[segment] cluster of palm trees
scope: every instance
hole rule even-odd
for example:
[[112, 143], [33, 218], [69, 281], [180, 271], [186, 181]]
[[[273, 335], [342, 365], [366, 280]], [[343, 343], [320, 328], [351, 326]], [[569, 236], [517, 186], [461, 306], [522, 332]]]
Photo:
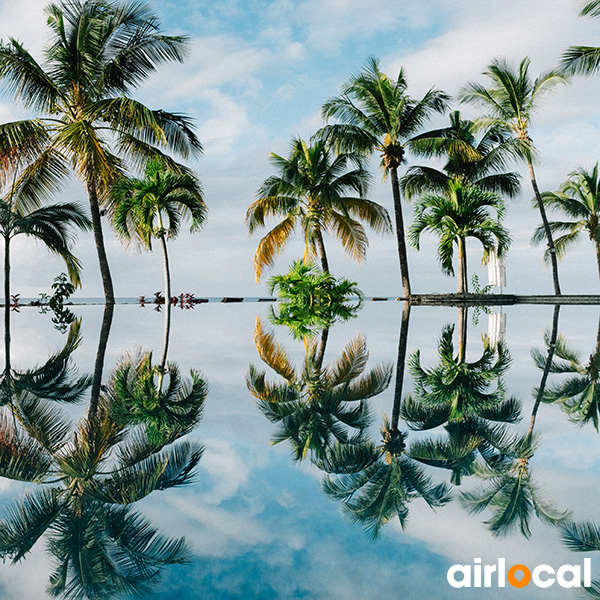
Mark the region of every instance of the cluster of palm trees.
[[[200, 226], [206, 214], [201, 188], [194, 174], [163, 152], [172, 151], [184, 157], [201, 152], [202, 148], [187, 117], [162, 110], [152, 110], [128, 95], [163, 62], [183, 59], [188, 44], [185, 37], [164, 35], [155, 14], [143, 4], [113, 0], [63, 0], [46, 7], [51, 38], [45, 52], [45, 62], [41, 65], [15, 38], [0, 46], [0, 78], [8, 91], [28, 109], [38, 114], [32, 119], [0, 125], [2, 144], [2, 182], [6, 191], [1, 201], [2, 232], [5, 240], [5, 294], [9, 293], [9, 240], [18, 233], [32, 234], [64, 258], [73, 282], [79, 283], [79, 263], [72, 254], [73, 230], [91, 228], [94, 235], [106, 303], [114, 304], [114, 290], [105, 248], [101, 216], [108, 213], [118, 234], [126, 238], [138, 237], [143, 246], [149, 248], [152, 236], [160, 240], [165, 254], [166, 287], [169, 288], [165, 238], [175, 237], [183, 217], [192, 216], [192, 230]], [[82, 208], [73, 204], [42, 206], [47, 197], [57, 190], [72, 170], [87, 190], [91, 220], [84, 216]], [[127, 168], [145, 168], [145, 182], [127, 177]]]
[[[533, 165], [539, 154], [530, 136], [530, 124], [543, 96], [558, 85], [567, 84], [569, 74], [595, 72], [600, 66], [600, 48], [576, 47], [566, 51], [561, 66], [532, 78], [528, 57], [515, 66], [503, 60], [494, 60], [485, 72], [489, 84], [468, 83], [460, 94], [460, 101], [480, 107], [483, 115], [474, 122], [462, 119], [459, 112], [452, 112], [449, 127], [426, 132], [424, 126], [434, 114], [447, 110], [450, 98], [441, 90], [431, 89], [420, 99], [411, 98], [403, 69], [394, 80], [381, 71], [377, 59], [370, 57], [362, 71], [346, 80], [339, 96], [329, 99], [322, 107], [322, 117], [336, 121], [326, 125], [313, 136], [311, 143], [294, 139], [289, 159], [270, 155], [280, 174], [267, 179], [258, 192], [258, 198], [249, 208], [245, 219], [251, 233], [264, 226], [266, 217], [282, 217], [281, 221], [260, 240], [254, 262], [258, 280], [265, 266], [270, 267], [296, 227], [302, 229], [305, 245], [304, 261], [320, 257], [323, 271], [329, 271], [322, 233], [333, 233], [356, 261], [363, 260], [367, 242], [361, 220], [378, 232], [390, 232], [390, 220], [384, 208], [365, 199], [368, 176], [361, 163], [374, 153], [380, 154], [384, 178], [390, 177], [403, 295], [410, 300], [411, 292], [401, 191], [409, 198], [417, 197], [414, 222], [408, 231], [408, 241], [419, 250], [421, 232], [428, 231], [439, 236], [438, 255], [444, 273], [454, 275], [454, 247], [458, 249], [458, 293], [468, 292], [466, 239], [473, 236], [482, 243], [485, 260], [492, 251], [502, 258], [510, 243], [510, 235], [501, 222], [504, 209], [503, 197], [515, 197], [520, 191], [519, 174], [505, 170], [511, 161], [525, 161], [542, 223], [533, 236], [534, 243], [547, 242], [545, 258], [551, 262], [555, 295], [561, 295], [557, 261], [568, 245], [585, 229], [596, 246], [600, 266], [600, 248], [597, 230], [597, 167], [591, 174], [581, 169], [572, 174], [559, 192], [540, 193]], [[401, 178], [397, 170], [406, 163], [408, 151], [418, 156], [446, 158], [442, 171], [430, 166], [411, 166]], [[570, 221], [548, 221], [546, 207], [561, 211]], [[600, 6], [595, 0], [584, 7], [582, 15], [600, 16]], [[563, 233], [555, 242], [553, 234]]]

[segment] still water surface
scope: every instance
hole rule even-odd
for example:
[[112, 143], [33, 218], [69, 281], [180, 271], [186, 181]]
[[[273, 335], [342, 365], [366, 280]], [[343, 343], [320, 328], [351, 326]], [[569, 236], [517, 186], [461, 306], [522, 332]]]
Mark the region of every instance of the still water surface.
[[[547, 359], [555, 308], [525, 305], [505, 309], [506, 340], [499, 353], [510, 363], [501, 377], [488, 371], [498, 368], [499, 351], [490, 351], [487, 373], [478, 379], [490, 317], [481, 311], [474, 325], [472, 309], [466, 317], [466, 352], [461, 362], [457, 308], [412, 307], [405, 354], [407, 363], [400, 393], [395, 382], [403, 308], [400, 302], [367, 302], [355, 319], [331, 327], [324, 345], [319, 335], [313, 348], [293, 338], [287, 329], [269, 324], [270, 304], [203, 304], [187, 310], [174, 309], [168, 356], [188, 381], [193, 369], [208, 387], [202, 417], [196, 427], [175, 443], [204, 449], [188, 485], [166, 485], [128, 506], [168, 543], [186, 537], [185, 564], [137, 565], [137, 571], [119, 555], [114, 507], [122, 507], [125, 495], [113, 490], [90, 520], [106, 533], [105, 557], [125, 581], [129, 577], [147, 599], [194, 598], [221, 600], [244, 598], [376, 599], [517, 598], [578, 598], [582, 590], [558, 588], [539, 589], [530, 584], [525, 592], [517, 589], [452, 589], [445, 576], [453, 564], [494, 563], [502, 556], [508, 565], [583, 564], [583, 557], [591, 557], [593, 577], [600, 580], [600, 554], [570, 552], [559, 529], [539, 518], [533, 504], [525, 518], [490, 531], [491, 508], [472, 515], [459, 499], [462, 493], [476, 495], [487, 482], [470, 473], [474, 464], [505, 465], [506, 486], [514, 482], [520, 466], [526, 503], [534, 501], [556, 516], [567, 509], [576, 523], [600, 523], [598, 437], [593, 422], [576, 425], [559, 405], [538, 403], [531, 448], [514, 447], [527, 434], [543, 374], [531, 355], [536, 348], [542, 363]], [[4, 600], [44, 598], [51, 579], [66, 564], [64, 587], [84, 598], [84, 567], [75, 579], [67, 556], [75, 545], [65, 532], [61, 549], [57, 524], [48, 527], [17, 565], [7, 559], [0, 572], [0, 597]], [[148, 306], [116, 306], [102, 373], [103, 395], [109, 391], [111, 374], [127, 352], [130, 358], [152, 350], [154, 363], [159, 363], [163, 347], [163, 314]], [[33, 307], [12, 313], [11, 367], [18, 373], [39, 366], [65, 345], [68, 336], [53, 328], [49, 315], [39, 315]], [[463, 407], [457, 417], [438, 395], [436, 412], [428, 405], [440, 424], [426, 431], [416, 431], [415, 406], [431, 397], [436, 384], [452, 387], [448, 373], [462, 363], [491, 398], [487, 413]], [[281, 373], [285, 362], [298, 389], [330, 398], [313, 430], [322, 432], [302, 451], [302, 420], [312, 416], [290, 409], [282, 420], [254, 396], [286, 392]], [[565, 306], [560, 310], [556, 340], [577, 353], [583, 376], [598, 377], [588, 369], [597, 350], [598, 308]], [[70, 357], [79, 377], [93, 374], [103, 314], [101, 306], [80, 306], [73, 309], [81, 324], [81, 341]], [[371, 495], [388, 491], [383, 481], [397, 457], [405, 472], [417, 473], [422, 484], [401, 487], [378, 507], [395, 506], [401, 514], [379, 524], [364, 510], [365, 492], [376, 479], [379, 486]], [[36, 488], [58, 486], [58, 476], [39, 485], [2, 477], [0, 481], [0, 515], [5, 517]], [[406, 396], [413, 397], [413, 412], [401, 411], [395, 448], [384, 444], [380, 430]], [[59, 404], [57, 409], [72, 425], [61, 454], [73, 446], [72, 432], [88, 410], [89, 399], [77, 405]], [[342, 441], [354, 441], [355, 456], [332, 466], [335, 432]], [[450, 457], [462, 438], [473, 460], [453, 461], [431, 455], [433, 446]], [[501, 451], [465, 433], [476, 421], [489, 438], [504, 439]], [[86, 583], [100, 597], [115, 597], [110, 582], [101, 578]], [[545, 390], [557, 390], [571, 375], [550, 372]], [[337, 394], [352, 393], [352, 403], [332, 400], [335, 374], [338, 378]], [[331, 491], [347, 485], [358, 487], [344, 502]], [[416, 364], [434, 378], [423, 384], [420, 397]], [[72, 525], [87, 509], [77, 504], [66, 520]], [[441, 506], [431, 509], [422, 493], [439, 496]], [[503, 398], [504, 416], [486, 419], [499, 405], [498, 394]], [[440, 355], [440, 340], [449, 345], [454, 362]], [[314, 374], [323, 349], [321, 373], [328, 373], [329, 381]], [[1, 423], [7, 440], [12, 421], [6, 417]], [[567, 364], [555, 356], [551, 372]], [[486, 484], [501, 486], [498, 472]], [[341, 373], [353, 359], [353, 372]], [[329, 494], [323, 487], [329, 470]], [[116, 469], [115, 454], [107, 464]], [[313, 367], [305, 368], [307, 354]]]

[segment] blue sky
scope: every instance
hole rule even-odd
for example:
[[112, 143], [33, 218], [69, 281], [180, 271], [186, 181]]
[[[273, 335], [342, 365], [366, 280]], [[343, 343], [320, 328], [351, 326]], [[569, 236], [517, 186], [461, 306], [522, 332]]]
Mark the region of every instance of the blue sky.
[[[530, 55], [534, 74], [556, 65], [565, 47], [579, 43], [600, 44], [600, 22], [578, 17], [581, 0], [496, 0], [483, 4], [477, 0], [416, 2], [324, 0], [150, 2], [168, 33], [190, 36], [190, 53], [185, 63], [164, 65], [134, 95], [150, 106], [185, 113], [195, 119], [205, 155], [190, 162], [202, 180], [210, 213], [204, 230], [193, 236], [185, 232], [172, 244], [174, 293], [192, 292], [199, 296], [239, 295], [254, 296], [265, 294], [265, 283], [255, 284], [252, 257], [260, 236], [249, 237], [243, 222], [246, 210], [263, 180], [273, 172], [268, 159], [270, 151], [285, 155], [292, 137], [308, 137], [322, 125], [319, 113], [322, 102], [337, 93], [346, 77], [360, 70], [368, 55], [379, 57], [383, 70], [393, 77], [404, 66], [411, 94], [417, 97], [433, 86], [455, 95], [467, 81], [476, 80], [491, 60], [501, 57], [517, 62]], [[547, 97], [530, 130], [542, 158], [537, 168], [541, 189], [556, 188], [576, 166], [592, 167], [598, 159], [599, 107], [597, 101], [600, 77], [574, 79], [571, 85]], [[506, 220], [514, 239], [508, 259], [508, 292], [552, 293], [550, 272], [542, 260], [542, 249], [532, 249], [528, 240], [539, 219], [531, 207], [528, 180], [523, 180], [523, 197], [510, 203]], [[397, 256], [393, 237], [372, 237], [366, 263], [357, 268], [332, 239], [326, 240], [333, 271], [357, 281], [368, 295], [399, 295], [400, 289]], [[124, 249], [106, 224], [106, 237], [117, 297], [150, 294], [163, 288], [160, 255], [140, 255]], [[17, 3], [0, 0], [0, 37], [16, 37], [39, 58], [47, 38], [43, 8], [47, 0], [28, 0]], [[32, 242], [18, 240], [13, 267], [14, 292], [36, 297], [64, 267]], [[592, 246], [584, 240], [561, 264], [563, 292], [598, 293], [598, 281]], [[435, 259], [435, 238], [424, 238], [420, 253], [410, 249], [409, 260], [415, 292], [454, 291], [456, 283], [442, 274]], [[102, 290], [91, 236], [81, 236], [77, 251], [85, 266], [82, 296], [101, 296]], [[391, 194], [387, 183], [382, 182], [374, 160], [370, 197], [392, 210]], [[295, 240], [277, 262], [274, 272], [281, 272], [303, 252], [300, 242]], [[20, 119], [22, 111], [9, 100], [0, 98], [0, 120]], [[60, 199], [87, 201], [81, 185], [75, 182], [66, 187]], [[478, 271], [483, 282], [486, 276], [480, 265], [481, 250], [474, 241], [470, 247], [470, 269]], [[447, 117], [438, 117], [431, 125], [445, 125]], [[411, 207], [405, 207], [405, 219], [410, 222]], [[468, 106], [463, 108], [465, 115], [476, 116]]]

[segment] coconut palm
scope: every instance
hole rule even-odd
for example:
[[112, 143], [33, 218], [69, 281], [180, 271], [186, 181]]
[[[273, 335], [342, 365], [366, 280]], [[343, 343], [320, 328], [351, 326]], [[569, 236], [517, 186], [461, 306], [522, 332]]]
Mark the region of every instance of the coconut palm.
[[302, 460], [310, 453], [321, 458], [333, 439], [346, 444], [356, 443], [371, 419], [366, 400], [381, 393], [389, 386], [392, 368], [380, 365], [365, 373], [368, 353], [364, 339], [358, 336], [347, 345], [339, 358], [326, 368], [322, 367], [323, 348], [318, 352], [316, 342], [306, 340], [306, 355], [302, 369], [298, 370], [291, 362], [286, 353], [275, 340], [274, 335], [263, 328], [258, 320], [255, 332], [255, 343], [261, 359], [283, 379], [282, 383], [268, 381], [265, 374], [251, 364], [246, 379], [249, 391], [258, 401], [259, 408], [271, 422], [280, 424], [280, 429], [273, 439], [273, 443], [279, 443], [290, 438], [295, 460]]
[[438, 90], [430, 89], [421, 100], [412, 99], [407, 93], [407, 82], [402, 68], [394, 82], [381, 71], [377, 60], [370, 56], [364, 69], [357, 75], [352, 76], [343, 86], [340, 96], [332, 98], [323, 105], [322, 113], [325, 118], [335, 118], [339, 120], [338, 124], [326, 126], [321, 133], [324, 138], [333, 140], [343, 149], [371, 153], [378, 152], [382, 156], [381, 166], [385, 177], [390, 176], [392, 188], [399, 259], [404, 298], [409, 298], [411, 293], [400, 190], [397, 169], [406, 162], [406, 150], [427, 149], [432, 150], [431, 139], [438, 139], [435, 132], [426, 134], [420, 133], [424, 125], [434, 112], [443, 112], [447, 107], [448, 95]]
[[468, 292], [466, 238], [473, 237], [479, 240], [483, 246], [485, 259], [491, 250], [496, 250], [499, 256], [504, 255], [510, 243], [509, 233], [500, 222], [504, 211], [504, 202], [497, 194], [484, 191], [475, 186], [466, 184], [459, 180], [448, 181], [447, 191], [442, 195], [425, 195], [420, 198], [415, 206], [415, 218], [409, 230], [409, 240], [415, 248], [420, 249], [420, 236], [425, 231], [433, 232], [439, 237], [438, 256], [443, 272], [449, 275], [454, 275], [453, 259], [455, 244], [458, 251], [458, 293]]
[[[571, 74], [586, 74], [590, 75], [596, 73], [600, 66], [600, 48], [592, 46], [572, 46], [567, 49], [562, 58], [562, 66], [566, 73]], [[597, 0], [593, 0], [586, 3], [582, 9], [580, 15], [595, 18], [600, 17], [600, 2]]]
[[428, 166], [411, 166], [400, 180], [401, 189], [409, 199], [424, 193], [444, 193], [452, 180], [458, 179], [465, 183], [474, 185], [482, 190], [514, 198], [520, 191], [520, 177], [518, 173], [504, 171], [508, 160], [513, 154], [513, 146], [511, 138], [501, 127], [493, 126], [486, 128], [477, 140], [478, 129], [473, 121], [462, 119], [459, 111], [453, 111], [450, 115], [450, 126], [441, 135], [460, 141], [472, 148], [472, 156], [455, 147], [448, 147], [446, 151], [446, 162], [441, 170]]
[[128, 505], [142, 499], [155, 490], [162, 490], [188, 483], [202, 455], [202, 447], [189, 441], [159, 449], [138, 431], [124, 429], [113, 420], [106, 406], [101, 405], [93, 419], [84, 418], [71, 436], [68, 422], [54, 410], [40, 410], [29, 419], [0, 418], [0, 473], [3, 477], [42, 484], [6, 510], [5, 517], [0, 523], [0, 556], [16, 562], [25, 556], [45, 533], [49, 551], [57, 564], [50, 578], [49, 592], [53, 595], [63, 594], [69, 597], [112, 597], [116, 593], [144, 592], [148, 580], [156, 579], [160, 566], [180, 562], [187, 556], [183, 539], [169, 540], [159, 535], [149, 522], [129, 509]]
[[545, 231], [552, 266], [554, 291], [557, 296], [561, 294], [556, 253], [551, 230], [549, 226], [542, 198], [538, 187], [533, 164], [537, 152], [529, 135], [529, 125], [543, 95], [559, 84], [567, 83], [565, 77], [555, 70], [546, 71], [532, 81], [529, 73], [530, 59], [525, 57], [516, 69], [504, 60], [495, 60], [484, 73], [491, 81], [491, 86], [487, 88], [479, 83], [471, 83], [462, 91], [462, 101], [475, 104], [483, 109], [487, 114], [480, 122], [488, 127], [496, 125], [509, 129], [514, 136], [516, 152], [527, 164], [532, 186]]
[[247, 208], [246, 223], [251, 234], [265, 226], [265, 220], [269, 217], [284, 217], [281, 221], [262, 238], [255, 253], [254, 262], [257, 280], [261, 277], [263, 269], [273, 265], [276, 256], [288, 241], [293, 231], [298, 228], [302, 229], [305, 247], [304, 262], [312, 262], [316, 257], [320, 259], [323, 272], [330, 272], [322, 233], [329, 231], [340, 240], [345, 251], [358, 263], [364, 259], [368, 242], [362, 221], [381, 234], [391, 230], [391, 223], [386, 209], [365, 197], [370, 177], [367, 171], [363, 169], [356, 155], [346, 153], [335, 155], [324, 141], [317, 141], [310, 145], [299, 138], [292, 141], [288, 159], [271, 153], [271, 161], [280, 173], [266, 179], [258, 192], [259, 198]]
[[152, 239], [159, 239], [163, 253], [165, 289], [165, 339], [160, 368], [165, 369], [167, 355], [171, 308], [171, 287], [167, 240], [175, 238], [179, 233], [182, 220], [187, 219], [191, 221], [190, 231], [195, 232], [203, 225], [206, 215], [206, 210], [201, 187], [196, 177], [187, 170], [176, 172], [161, 158], [154, 158], [145, 165], [145, 179], [121, 178], [115, 183], [111, 191], [111, 199], [114, 204], [113, 213], [113, 225], [116, 232], [124, 239], [128, 241], [134, 240], [147, 250], [152, 250]]
[[[120, 173], [125, 159], [138, 163], [160, 153], [154, 146], [168, 147], [182, 154], [200, 151], [201, 147], [185, 117], [160, 110], [151, 110], [128, 96], [129, 91], [148, 77], [161, 62], [172, 60], [182, 60], [186, 46], [186, 38], [163, 35], [156, 17], [146, 5], [133, 2], [114, 2], [110, 0], [64, 0], [46, 7], [52, 38], [46, 50], [46, 62], [41, 66], [15, 38], [0, 47], [0, 76], [7, 90], [27, 107], [47, 116], [31, 121], [12, 124], [18, 133], [35, 124], [44, 129], [44, 150], [28, 168], [30, 172], [63, 172], [72, 167], [86, 188], [89, 199], [93, 228], [106, 302], [114, 304], [114, 292], [104, 244], [99, 205], [105, 202], [110, 185]], [[30, 192], [34, 197], [40, 192], [39, 188]]]
[[[564, 255], [569, 246], [579, 240], [585, 232], [595, 247], [598, 270], [600, 277], [600, 178], [597, 163], [591, 172], [581, 168], [571, 173], [568, 179], [561, 186], [560, 191], [550, 191], [542, 194], [545, 206], [563, 214], [566, 220], [549, 222], [549, 226], [553, 234], [563, 234], [555, 239], [555, 247], [557, 255], [560, 259]], [[533, 237], [533, 243], [541, 243], [545, 237], [544, 227], [539, 226], [536, 230]], [[544, 257], [548, 259], [548, 251]]]

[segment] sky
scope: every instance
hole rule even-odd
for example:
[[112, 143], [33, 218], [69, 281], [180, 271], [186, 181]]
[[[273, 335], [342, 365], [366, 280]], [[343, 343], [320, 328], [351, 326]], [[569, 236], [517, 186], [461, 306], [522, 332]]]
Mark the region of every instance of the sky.
[[[209, 296], [264, 296], [269, 275], [283, 272], [304, 250], [296, 236], [260, 283], [255, 282], [252, 259], [261, 234], [250, 237], [243, 219], [262, 182], [274, 172], [268, 154], [286, 155], [293, 137], [309, 138], [323, 123], [319, 112], [324, 101], [337, 94], [346, 78], [360, 71], [368, 56], [375, 56], [390, 78], [405, 68], [409, 93], [418, 98], [433, 86], [455, 96], [468, 81], [486, 82], [481, 74], [493, 59], [503, 58], [516, 64], [529, 55], [532, 75], [556, 66], [566, 47], [577, 44], [600, 45], [600, 22], [578, 16], [581, 0], [514, 0], [408, 1], [292, 0], [149, 1], [167, 34], [186, 34], [190, 39], [190, 51], [184, 63], [163, 65], [131, 95], [150, 106], [185, 114], [193, 118], [205, 153], [188, 162], [202, 182], [209, 213], [204, 229], [195, 235], [184, 230], [171, 246], [173, 292]], [[546, 96], [529, 130], [541, 156], [536, 167], [541, 190], [556, 189], [576, 167], [591, 168], [600, 158], [598, 150], [600, 108], [597, 101], [600, 76], [574, 78], [570, 84]], [[513, 240], [507, 261], [507, 293], [552, 293], [551, 272], [542, 259], [543, 249], [530, 244], [531, 235], [540, 219], [532, 208], [529, 181], [524, 177], [522, 197], [509, 202], [506, 218]], [[332, 237], [325, 237], [333, 273], [357, 282], [366, 295], [399, 296], [401, 289], [395, 237], [371, 234], [367, 260], [357, 267]], [[140, 254], [124, 247], [104, 221], [107, 250], [117, 297], [149, 295], [164, 288], [160, 253]], [[0, 38], [15, 37], [41, 61], [48, 38], [43, 0], [0, 1]], [[27, 298], [48, 291], [54, 277], [65, 268], [32, 240], [15, 240], [12, 279], [13, 292]], [[442, 274], [436, 259], [436, 238], [424, 236], [420, 252], [408, 249], [413, 293], [455, 291], [455, 280]], [[599, 293], [594, 247], [585, 239], [559, 264], [563, 293]], [[94, 245], [90, 234], [80, 236], [75, 252], [84, 266], [82, 297], [103, 296]], [[371, 168], [374, 178], [368, 197], [392, 211], [391, 189], [373, 161]], [[481, 283], [488, 282], [477, 241], [468, 243], [470, 272], [478, 272]], [[26, 113], [6, 95], [0, 97], [0, 117], [4, 122], [22, 118]], [[70, 182], [56, 199], [87, 203], [85, 192], [78, 182]], [[478, 114], [454, 98], [451, 106], [471, 118]], [[448, 116], [437, 116], [430, 126], [445, 126]], [[405, 221], [411, 222], [412, 205], [405, 204]], [[421, 158], [409, 157], [409, 164], [426, 164]], [[523, 165], [514, 166], [526, 176]]]

